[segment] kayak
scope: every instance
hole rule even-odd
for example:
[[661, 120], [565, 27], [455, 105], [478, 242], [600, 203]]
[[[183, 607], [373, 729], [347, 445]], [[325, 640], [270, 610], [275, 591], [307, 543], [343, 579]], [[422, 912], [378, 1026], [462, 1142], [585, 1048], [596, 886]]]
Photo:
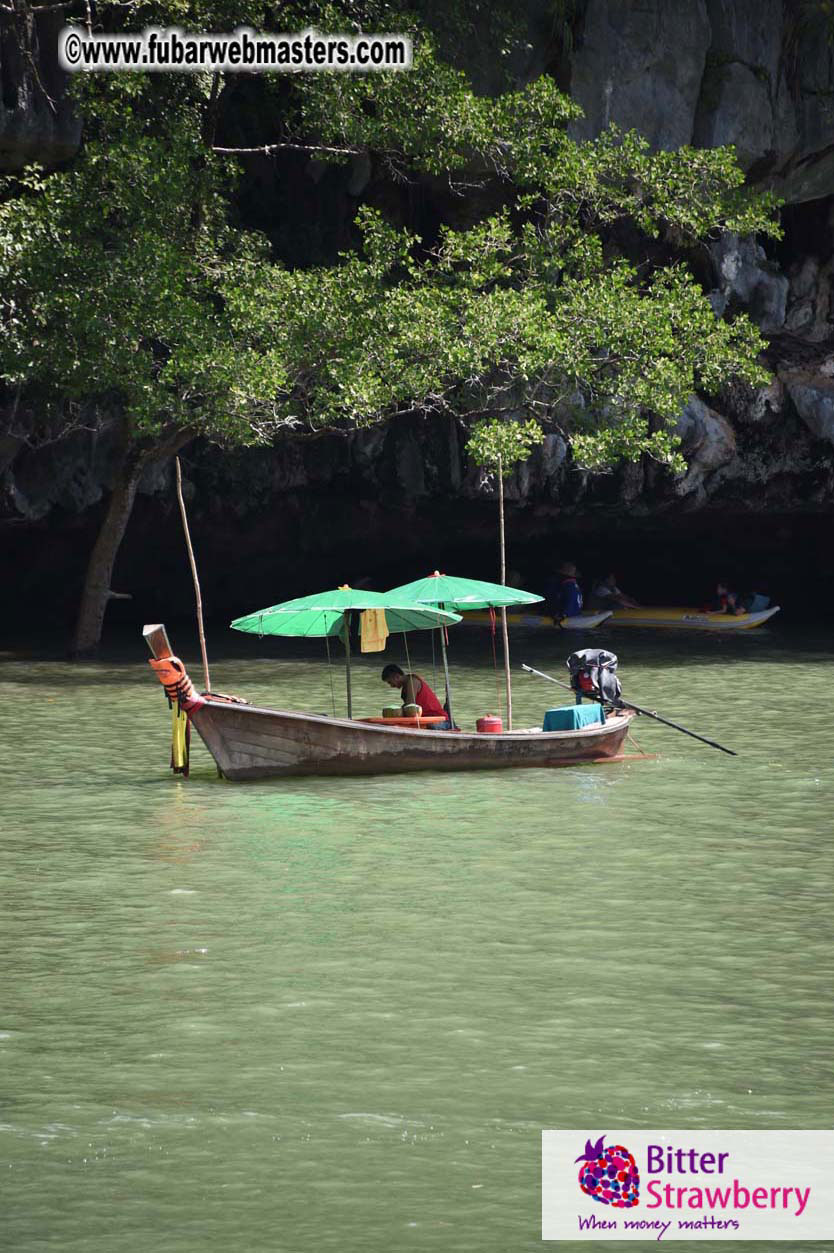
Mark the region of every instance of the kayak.
[[641, 628], [682, 629], [725, 632], [730, 631], [748, 630], [761, 626], [781, 610], [778, 605], [757, 612], [734, 615], [723, 612], [712, 612], [687, 608], [661, 607], [617, 608], [611, 618], [609, 626]]
[[[592, 630], [605, 622], [610, 626], [650, 629], [682, 629], [723, 632], [753, 629], [762, 625], [780, 611], [779, 605], [753, 613], [747, 613], [736, 616], [720, 612], [707, 612], [693, 608], [659, 607], [619, 608], [614, 611], [601, 611], [563, 619], [558, 624], [547, 614], [512, 611], [507, 613], [508, 625], [532, 628], [545, 627], [573, 630]], [[486, 626], [490, 625], [490, 614], [485, 611], [463, 612], [463, 624]]]
[[[556, 627], [567, 630], [589, 630], [597, 627], [612, 617], [612, 611], [608, 610], [564, 618], [557, 622], [550, 616], [542, 613], [523, 612], [518, 610], [507, 611], [507, 625], [521, 627]], [[492, 620], [488, 611], [470, 611], [462, 613], [463, 624], [489, 626]], [[496, 622], [500, 618], [496, 611]]]

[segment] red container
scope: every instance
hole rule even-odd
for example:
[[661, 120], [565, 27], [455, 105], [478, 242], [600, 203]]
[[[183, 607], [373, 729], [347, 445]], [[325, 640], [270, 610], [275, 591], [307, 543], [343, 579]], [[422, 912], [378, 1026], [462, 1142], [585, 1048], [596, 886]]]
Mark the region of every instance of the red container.
[[480, 733], [502, 733], [503, 727], [501, 718], [493, 715], [488, 715], [478, 719], [476, 723], [476, 730]]

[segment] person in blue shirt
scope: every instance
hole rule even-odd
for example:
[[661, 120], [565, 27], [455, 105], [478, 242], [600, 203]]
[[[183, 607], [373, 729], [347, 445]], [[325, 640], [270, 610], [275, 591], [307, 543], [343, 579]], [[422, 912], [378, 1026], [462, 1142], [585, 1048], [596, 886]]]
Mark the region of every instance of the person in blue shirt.
[[566, 617], [575, 617], [581, 613], [583, 602], [582, 593], [577, 580], [578, 574], [575, 564], [571, 562], [563, 562], [556, 570], [554, 578], [550, 580], [547, 592], [547, 609], [556, 622]]

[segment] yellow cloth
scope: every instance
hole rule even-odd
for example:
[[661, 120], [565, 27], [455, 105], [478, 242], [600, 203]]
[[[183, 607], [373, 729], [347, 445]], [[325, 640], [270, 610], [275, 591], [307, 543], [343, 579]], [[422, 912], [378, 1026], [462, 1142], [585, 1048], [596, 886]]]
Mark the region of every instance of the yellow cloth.
[[369, 609], [361, 612], [360, 617], [360, 652], [365, 653], [384, 651], [389, 633], [384, 609]]
[[187, 714], [179, 712], [177, 704], [175, 702], [172, 709], [172, 742], [171, 765], [175, 772], [182, 773], [187, 772], [188, 762], [188, 751], [186, 735], [188, 723]]

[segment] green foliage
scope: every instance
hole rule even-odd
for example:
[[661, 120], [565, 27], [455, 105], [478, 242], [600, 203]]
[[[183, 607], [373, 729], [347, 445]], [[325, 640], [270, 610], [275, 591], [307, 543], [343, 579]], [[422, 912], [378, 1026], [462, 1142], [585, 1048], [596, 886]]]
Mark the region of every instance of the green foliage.
[[187, 133], [172, 134], [163, 141], [123, 129], [123, 140], [106, 148], [92, 142], [68, 173], [49, 177], [32, 170], [19, 181], [20, 195], [0, 205], [0, 375], [12, 384], [37, 384], [42, 393], [57, 400], [108, 402], [124, 411], [130, 431], [138, 441], [153, 440], [177, 427], [233, 439], [251, 438], [246, 402], [276, 385], [261, 372], [242, 370], [220, 293], [227, 274], [242, 261], [258, 255], [258, 241], [229, 229], [223, 193], [229, 174], [219, 159], [204, 153]]
[[[272, 406], [280, 420], [310, 427], [367, 422], [418, 409], [476, 420], [527, 410], [544, 429], [556, 430], [572, 441], [576, 460], [593, 469], [646, 454], [680, 469], [671, 425], [695, 389], [713, 392], [733, 376], [758, 385], [768, 376], [755, 360], [764, 343], [749, 319], [717, 320], [704, 294], [683, 266], [660, 269], [646, 279], [623, 261], [549, 280], [540, 247], [531, 256], [523, 247], [506, 212], [463, 232], [446, 230], [429, 258], [413, 259], [414, 238], [387, 225], [379, 214], [367, 209], [360, 216], [366, 255], [347, 254], [339, 266], [292, 272], [270, 267], [239, 268], [223, 295], [248, 350], [280, 365], [287, 384]], [[552, 261], [557, 270], [566, 259], [559, 253]]]
[[[646, 140], [635, 131], [622, 133], [613, 125], [592, 141], [574, 141], [565, 134], [558, 91], [550, 81], [541, 79], [530, 90], [537, 109], [537, 125], [522, 128], [507, 141], [512, 149], [514, 181], [524, 189], [520, 204], [535, 209], [545, 204], [548, 229], [577, 240], [580, 231], [599, 230], [629, 218], [651, 239], [667, 234], [677, 243], [692, 242], [717, 229], [780, 234], [773, 215], [778, 203], [771, 193], [754, 193], [744, 186], [744, 177], [732, 148], [695, 149], [686, 147], [670, 152], [652, 152]], [[512, 118], [512, 97], [503, 98]]]
[[[591, 468], [645, 455], [681, 468], [671, 426], [694, 389], [716, 390], [732, 377], [759, 384], [766, 376], [755, 360], [764, 343], [749, 320], [719, 321], [685, 265], [667, 260], [722, 230], [776, 234], [773, 198], [751, 194], [730, 148], [653, 153], [642, 137], [611, 128], [591, 142], [571, 139], [566, 125], [581, 112], [547, 77], [496, 98], [475, 95], [464, 75], [437, 56], [436, 42], [414, 14], [384, 1], [284, 5], [280, 28], [407, 30], [415, 34], [415, 69], [403, 73], [262, 75], [257, 90], [270, 93], [274, 128], [261, 143], [293, 143], [337, 161], [363, 150], [396, 179], [426, 174], [492, 185], [502, 209], [465, 230], [443, 229], [430, 245], [365, 206], [357, 217], [363, 247], [328, 266], [290, 270], [271, 262], [258, 238], [228, 225], [236, 170], [211, 151], [211, 135], [232, 84], [207, 75], [79, 75], [75, 84], [88, 138], [80, 158], [59, 174], [28, 173], [0, 209], [0, 376], [12, 384], [36, 384], [60, 398], [117, 401], [139, 441], [179, 428], [237, 442], [267, 438], [288, 425], [310, 431], [380, 421], [402, 412], [446, 413], [476, 424], [472, 447], [480, 458], [507, 439], [507, 464], [549, 429], [571, 440], [576, 461]], [[249, 0], [141, 0], [128, 7], [104, 0], [96, 14], [108, 29], [175, 23], [194, 29], [227, 30], [243, 22], [275, 29], [269, 10]], [[635, 264], [621, 257], [615, 240], [624, 223], [644, 256]], [[514, 38], [509, 8], [500, 19], [508, 41]], [[521, 412], [531, 415], [525, 426], [501, 418]], [[473, 0], [466, 21], [481, 12]]]
[[533, 450], [542, 441], [543, 431], [537, 420], [529, 420], [523, 423], [515, 419], [502, 420], [495, 418], [478, 420], [473, 424], [466, 446], [469, 453], [476, 464], [493, 471], [500, 470], [502, 477], [506, 478], [511, 476], [518, 462], [527, 459]]

